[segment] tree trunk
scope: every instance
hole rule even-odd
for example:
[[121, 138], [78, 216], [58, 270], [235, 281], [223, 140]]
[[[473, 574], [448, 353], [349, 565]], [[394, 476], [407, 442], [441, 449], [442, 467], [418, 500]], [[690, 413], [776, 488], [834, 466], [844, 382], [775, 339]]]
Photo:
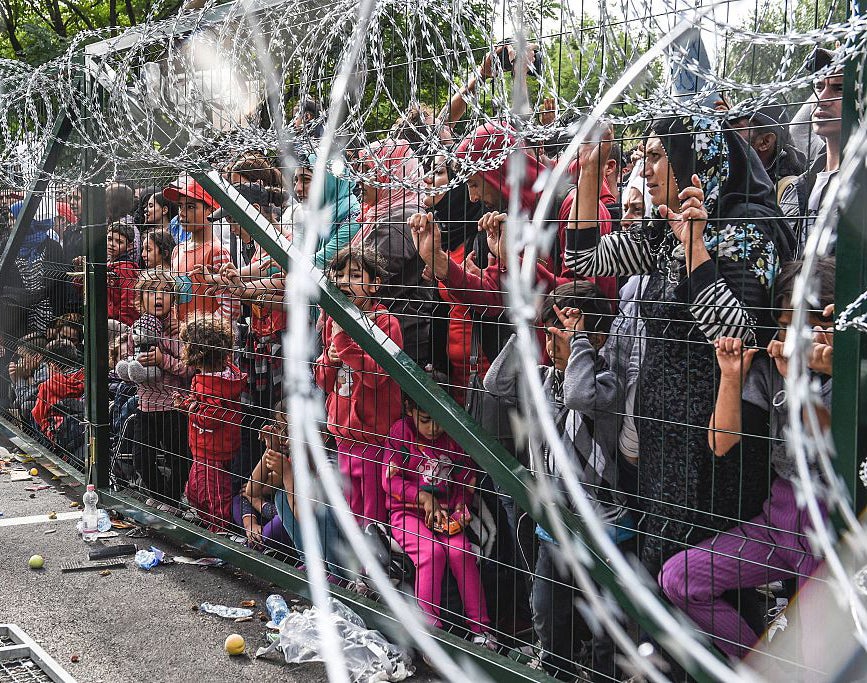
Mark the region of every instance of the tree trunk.
[[131, 26], [135, 26], [137, 22], [136, 23], [136, 19], [134, 9], [132, 4], [132, 0], [125, 0], [125, 6], [127, 15]]
[[17, 24], [13, 6], [10, 0], [4, 0], [0, 6], [0, 12], [10, 44], [17, 59], [24, 59], [25, 53], [23, 46], [17, 36]]
[[66, 38], [68, 35], [66, 26], [60, 9], [59, 0], [51, 0], [48, 4], [48, 8], [52, 29], [59, 37]]
[[109, 0], [109, 24], [112, 29], [112, 33], [114, 33], [114, 30], [117, 25], [117, 0]]

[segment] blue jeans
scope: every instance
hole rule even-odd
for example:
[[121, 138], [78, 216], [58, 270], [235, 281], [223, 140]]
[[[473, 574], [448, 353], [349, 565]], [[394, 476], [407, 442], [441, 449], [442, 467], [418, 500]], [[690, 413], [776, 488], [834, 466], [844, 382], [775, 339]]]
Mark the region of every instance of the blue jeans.
[[[315, 510], [320, 550], [325, 562], [327, 571], [333, 575], [348, 581], [349, 577], [341, 562], [341, 557], [344, 553], [345, 540], [332, 511], [327, 505], [321, 505]], [[298, 551], [303, 555], [304, 551], [301, 528], [290, 507], [284, 491], [278, 489], [274, 501], [284, 528], [291, 538]]]

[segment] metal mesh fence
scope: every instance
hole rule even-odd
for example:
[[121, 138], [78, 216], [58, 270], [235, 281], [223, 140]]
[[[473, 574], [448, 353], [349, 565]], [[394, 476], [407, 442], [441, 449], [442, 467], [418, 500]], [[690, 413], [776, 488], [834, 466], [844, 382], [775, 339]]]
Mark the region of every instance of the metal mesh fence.
[[[748, 27], [725, 2], [715, 15], [716, 37], [693, 28], [608, 103], [606, 120], [585, 117], [676, 20], [672, 7], [589, 16], [546, 3], [522, 10], [526, 39], [502, 40], [505, 11], [479, 2], [449, 15], [442, 2], [417, 8], [391, 2], [366, 18], [376, 26], [359, 38], [344, 5], [299, 9], [290, 28], [271, 6], [249, 8], [248, 19], [153, 25], [124, 44], [89, 47], [88, 96], [48, 194], [29, 226], [10, 230], [26, 199], [18, 184], [2, 191], [3, 235], [22, 233], [4, 251], [2, 397], [7, 418], [83, 471], [88, 443], [94, 443], [114, 491], [304, 570], [313, 545], [331, 584], [379, 601], [392, 588], [417, 607], [422, 622], [565, 679], [625, 680], [650, 665], [656, 675], [683, 679], [677, 648], [612, 607], [611, 585], [585, 579], [581, 566], [611, 563], [570, 536], [562, 512], [589, 523], [639, 571], [623, 580], [646, 586], [691, 618], [715, 654], [760, 661], [784, 627], [785, 607], [822, 564], [809, 545], [814, 519], [796, 504], [799, 475], [787, 451], [786, 330], [797, 302], [795, 285], [823, 197], [840, 162], [844, 57], [858, 53], [851, 40], [836, 52], [818, 49], [817, 29], [842, 34], [843, 6], [754, 5]], [[835, 262], [827, 256], [810, 265], [816, 284], [810, 307], [812, 391], [829, 407]], [[437, 416], [410, 389], [411, 380], [445, 392], [512, 457], [493, 473], [458, 434], [461, 417], [444, 401]], [[303, 243], [324, 299], [286, 307], [295, 286], [285, 253]], [[799, 643], [775, 661], [795, 676], [822, 677], [830, 664]], [[523, 505], [510, 494], [508, 468], [533, 484]], [[227, 203], [203, 177], [209, 163], [235, 198]], [[348, 36], [363, 43], [363, 57], [345, 67]], [[97, 401], [104, 401], [104, 435], [93, 440]], [[270, 73], [249, 54], [265, 45], [273, 62]], [[309, 335], [286, 335], [301, 308]], [[329, 495], [328, 478], [337, 477], [344, 496]], [[354, 327], [341, 324], [340, 307], [353, 312]], [[403, 372], [384, 369], [387, 359], [399, 358]], [[663, 657], [647, 666], [647, 647]], [[82, 185], [62, 185], [77, 173]]]

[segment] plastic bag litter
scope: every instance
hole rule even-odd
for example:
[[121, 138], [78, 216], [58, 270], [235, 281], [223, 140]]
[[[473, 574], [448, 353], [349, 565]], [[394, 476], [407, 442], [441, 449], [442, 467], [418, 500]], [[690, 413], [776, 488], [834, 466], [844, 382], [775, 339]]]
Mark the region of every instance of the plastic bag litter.
[[[408, 652], [387, 640], [377, 631], [367, 629], [362, 618], [337, 599], [330, 598], [331, 611], [330, 618], [336, 627], [338, 635], [341, 639], [345, 659], [352, 683], [372, 683], [382, 681], [403, 681], [415, 672]], [[264, 655], [280, 648], [287, 663], [296, 664], [311, 662], [323, 662], [328, 654], [320, 652], [318, 625], [318, 608], [314, 606], [300, 612], [290, 611], [281, 624], [278, 640], [256, 652], [256, 658]]]
[[205, 557], [197, 559], [185, 556], [174, 556], [173, 561], [178, 564], [184, 564], [209, 567], [220, 567], [225, 565], [225, 561], [221, 559], [213, 557]]
[[224, 605], [214, 604], [203, 602], [199, 607], [199, 611], [219, 616], [224, 618], [233, 619], [248, 617], [253, 616], [253, 610], [242, 608], [228, 607]]
[[140, 550], [134, 555], [134, 560], [138, 567], [145, 570], [149, 570], [161, 563], [165, 557], [164, 552], [153, 546], [151, 546], [150, 550]]

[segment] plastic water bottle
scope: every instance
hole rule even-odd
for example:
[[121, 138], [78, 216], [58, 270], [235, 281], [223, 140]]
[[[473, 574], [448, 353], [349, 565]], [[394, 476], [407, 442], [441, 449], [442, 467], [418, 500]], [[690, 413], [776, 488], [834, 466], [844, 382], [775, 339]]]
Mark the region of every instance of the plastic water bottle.
[[99, 515], [97, 507], [98, 499], [98, 495], [93, 484], [88, 484], [87, 489], [83, 497], [84, 508], [82, 518], [82, 536], [85, 541], [93, 541], [98, 533], [98, 519]]
[[274, 625], [279, 626], [285, 618], [288, 612], [288, 606], [284, 598], [278, 594], [271, 594], [266, 600], [266, 608]]

